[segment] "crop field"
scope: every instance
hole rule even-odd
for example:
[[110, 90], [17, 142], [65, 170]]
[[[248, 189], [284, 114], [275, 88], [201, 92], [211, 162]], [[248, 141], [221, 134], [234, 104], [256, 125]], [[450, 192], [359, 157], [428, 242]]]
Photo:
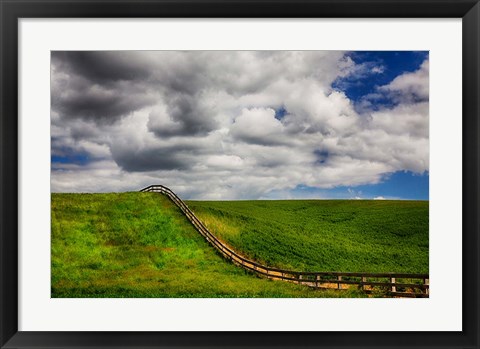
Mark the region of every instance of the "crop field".
[[[160, 297], [364, 297], [359, 291], [312, 290], [306, 286], [260, 278], [228, 262], [219, 255], [190, 224], [175, 205], [162, 195], [150, 193], [111, 193], [107, 194], [51, 194], [51, 297], [79, 297], [129, 297], [133, 298]], [[256, 241], [260, 235], [243, 233], [243, 229], [260, 222], [256, 212], [244, 225], [240, 224], [249, 209], [244, 203], [224, 203], [225, 214], [219, 214], [220, 203], [197, 203], [193, 205], [206, 217], [214, 218], [217, 223], [227, 224], [226, 216], [237, 217], [221, 230], [222, 237], [248, 251], [264, 246]], [[275, 252], [271, 245], [266, 251], [256, 252], [260, 256], [273, 256]], [[249, 236], [244, 245], [238, 243], [238, 237], [245, 235]], [[299, 254], [290, 264], [299, 266], [298, 261], [302, 258]], [[272, 227], [281, 223], [274, 220], [278, 212], [272, 215]], [[304, 239], [293, 239], [292, 242], [305, 243]], [[278, 256], [275, 260], [282, 260], [287, 256]], [[294, 227], [299, 222], [290, 222]], [[301, 248], [293, 246], [294, 251]]]
[[427, 201], [341, 200], [284, 200], [282, 201], [219, 201], [215, 202], [187, 201], [188, 205], [214, 234], [237, 251], [258, 262], [270, 266], [301, 271], [376, 272], [414, 273], [428, 273], [429, 265], [429, 205]]

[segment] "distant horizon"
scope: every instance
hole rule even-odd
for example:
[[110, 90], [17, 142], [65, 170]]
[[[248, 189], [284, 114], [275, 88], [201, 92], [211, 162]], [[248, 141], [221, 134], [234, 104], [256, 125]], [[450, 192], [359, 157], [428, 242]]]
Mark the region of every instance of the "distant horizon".
[[[421, 199], [387, 198], [299, 198], [273, 199], [269, 198], [249, 199], [234, 199], [214, 200], [184, 199], [180, 197], [184, 201], [209, 201], [213, 202], [234, 201], [429, 201], [429, 199]], [[140, 191], [126, 191], [114, 192], [110, 191], [108, 192], [51, 192], [51, 194], [109, 194], [132, 193], [140, 193]]]
[[[426, 201], [430, 201], [427, 199], [377, 199], [373, 198], [357, 199], [347, 199], [325, 198], [309, 198], [303, 199], [254, 199], [220, 200], [206, 200], [186, 199], [182, 199], [183, 201], [208, 202], [227, 202], [250, 201]], [[132, 193], [135, 191], [128, 191], [124, 192], [51, 192], [51, 194], [77, 194], [81, 195], [86, 194], [111, 194], [128, 193]]]
[[429, 53], [425, 51], [51, 51], [51, 192], [116, 192], [135, 191], [156, 182], [172, 188], [184, 200], [209, 201], [270, 200], [370, 200], [375, 199], [429, 201]]

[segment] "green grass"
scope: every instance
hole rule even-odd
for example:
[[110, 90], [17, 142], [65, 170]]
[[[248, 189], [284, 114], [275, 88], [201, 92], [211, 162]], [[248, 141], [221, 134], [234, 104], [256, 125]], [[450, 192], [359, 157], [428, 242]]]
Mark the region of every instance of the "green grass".
[[363, 297], [358, 291], [313, 290], [305, 286], [260, 278], [224, 260], [194, 229], [178, 209], [166, 197], [151, 193], [122, 193], [118, 194], [52, 194], [51, 199], [52, 228], [51, 237], [51, 297], [240, 297]]
[[380, 272], [428, 273], [428, 250], [429, 246], [428, 225], [429, 201], [315, 200], [290, 200], [288, 201], [246, 201], [212, 202], [188, 201], [188, 205], [216, 236], [246, 256], [264, 264], [277, 267], [302, 271]]

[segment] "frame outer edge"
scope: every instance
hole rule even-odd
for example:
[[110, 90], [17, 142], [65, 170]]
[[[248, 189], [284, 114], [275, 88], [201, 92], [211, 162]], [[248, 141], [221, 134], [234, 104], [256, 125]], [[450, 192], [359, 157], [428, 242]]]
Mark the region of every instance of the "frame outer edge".
[[[0, 161], [0, 274], [0, 285], [4, 285], [4, 278], [3, 276], [5, 271], [3, 258], [4, 254], [3, 249], [4, 244], [3, 211], [4, 200], [3, 179], [3, 172], [4, 170], [3, 161]], [[7, 318], [4, 314], [4, 305], [5, 301], [3, 287], [0, 287], [0, 348], [5, 344], [5, 325]], [[4, 43], [5, 41], [4, 32], [4, 25], [5, 21], [4, 16], [3, 2], [0, 2], [0, 19], [2, 24], [0, 26], [0, 41], [2, 42], [0, 54], [0, 74], [3, 74], [3, 55], [5, 51]], [[0, 132], [3, 132], [3, 116], [4, 114], [3, 109], [4, 79], [0, 78]], [[3, 160], [3, 151], [4, 147], [3, 142], [3, 136], [0, 140], [0, 155]]]
[[1, 0], [22, 14], [17, 17], [46, 18], [77, 18], [81, 17], [88, 18], [132, 17], [143, 18], [168, 17], [185, 18], [282, 18], [288, 17], [303, 18], [319, 17], [324, 18], [416, 18], [420, 17], [429, 18], [440, 18], [463, 17], [479, 0], [120, 0], [23, 0], [15, 3], [15, 0]]
[[479, 308], [479, 281], [480, 277], [479, 270], [480, 261], [479, 256], [480, 247], [479, 242], [480, 222], [478, 217], [479, 213], [479, 206], [480, 142], [480, 90], [480, 3], [478, 3], [463, 17], [462, 37], [463, 35], [462, 56], [463, 70], [462, 74], [463, 142], [462, 146], [463, 176], [462, 191], [463, 195], [462, 204], [463, 237], [462, 248], [463, 252], [462, 261], [463, 266], [462, 271], [463, 285], [462, 296], [463, 310], [462, 319], [463, 332], [469, 348], [478, 348], [480, 340]]
[[18, 27], [17, 23], [18, 13], [9, 3], [1, 1], [0, 6], [2, 23], [1, 28], [1, 67], [2, 81], [1, 85], [0, 146], [1, 161], [0, 168], [0, 267], [1, 274], [0, 301], [0, 346], [2, 346], [18, 332], [18, 221], [18, 146], [17, 142], [18, 130], [17, 120], [18, 112], [18, 62]]
[[[27, 332], [18, 332], [18, 244], [16, 232], [18, 232], [18, 147], [17, 143], [18, 127], [17, 121], [18, 109], [18, 32], [17, 19], [25, 12], [31, 14], [33, 9], [27, 9], [28, 4], [45, 5], [40, 12], [47, 13], [52, 4], [59, 2], [36, 1], [15, 3], [8, 1], [0, 0], [1, 40], [0, 68], [2, 75], [0, 87], [0, 153], [1, 157], [0, 172], [0, 285], [0, 347], [39, 347], [44, 346], [79, 347], [105, 347], [111, 344], [99, 338], [95, 341], [86, 345], [80, 341], [75, 344], [71, 341], [76, 334], [71, 333], [70, 340], [57, 342], [67, 333], [44, 333], [51, 340], [27, 339]], [[463, 26], [463, 108], [464, 134], [463, 147], [468, 153], [463, 152], [463, 197], [464, 239], [463, 274], [464, 278], [463, 301], [463, 320], [464, 332], [462, 338], [457, 337], [456, 342], [430, 343], [437, 346], [456, 348], [478, 348], [479, 342], [479, 271], [479, 237], [480, 225], [477, 217], [479, 196], [478, 179], [480, 166], [479, 147], [480, 124], [478, 120], [480, 107], [479, 98], [479, 87], [480, 83], [479, 66], [480, 51], [479, 46], [479, 29], [480, 7], [477, 2], [464, 16], [464, 23], [470, 23]], [[154, 338], [146, 347], [161, 347]], [[405, 347], [405, 344], [392, 344], [391, 348]], [[123, 343], [123, 347], [131, 347], [133, 343]], [[359, 342], [358, 348], [365, 347], [365, 343]], [[59, 17], [62, 12], [55, 12], [54, 17]], [[257, 347], [259, 343], [252, 344], [250, 348]], [[80, 1], [83, 5], [87, 5], [86, 1]], [[468, 283], [465, 276], [470, 276]], [[414, 342], [410, 347], [417, 347]], [[474, 301], [467, 304], [465, 300]], [[212, 337], [210, 343], [216, 342]], [[353, 347], [351, 343], [345, 347]], [[41, 332], [35, 332], [42, 337]], [[166, 342], [163, 347], [168, 347]]]

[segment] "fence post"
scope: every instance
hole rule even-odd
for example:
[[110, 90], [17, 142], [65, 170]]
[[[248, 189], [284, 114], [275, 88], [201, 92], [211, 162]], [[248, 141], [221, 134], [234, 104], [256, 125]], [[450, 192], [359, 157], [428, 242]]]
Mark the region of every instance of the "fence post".
[[395, 285], [396, 279], [395, 277], [391, 277], [390, 280], [391, 285], [392, 283], [391, 288], [391, 292], [396, 292], [396, 287]]
[[[430, 286], [429, 285], [429, 279], [427, 278], [428, 279], [424, 279], [424, 285]], [[429, 295], [429, 287], [425, 288], [425, 294], [428, 295]]]
[[361, 280], [362, 284], [362, 290], [363, 290], [367, 289], [364, 287], [367, 285], [363, 284], [367, 281], [367, 278], [363, 276], [362, 276]]
[[[337, 281], [342, 281], [342, 276], [340, 275], [337, 276]], [[337, 283], [337, 287], [338, 289], [342, 289], [342, 287], [341, 283]]]
[[317, 289], [318, 288], [318, 284], [320, 279], [320, 275], [316, 275], [315, 281], [315, 285]]

